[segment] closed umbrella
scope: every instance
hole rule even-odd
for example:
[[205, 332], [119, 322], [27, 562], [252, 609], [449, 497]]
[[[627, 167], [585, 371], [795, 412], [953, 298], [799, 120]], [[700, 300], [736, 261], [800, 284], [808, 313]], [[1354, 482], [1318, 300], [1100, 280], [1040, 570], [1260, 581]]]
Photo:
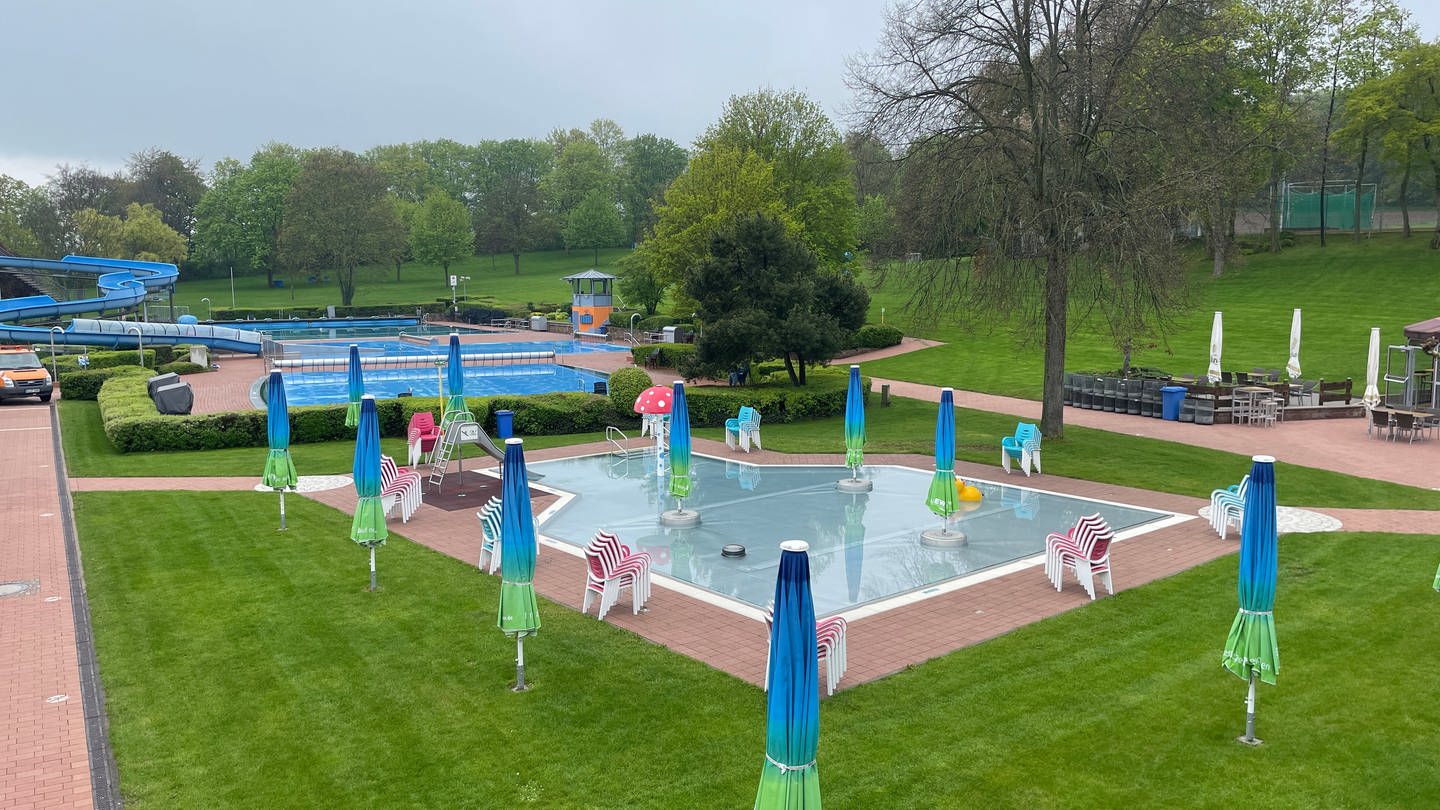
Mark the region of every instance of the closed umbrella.
[[1221, 311], [1216, 311], [1213, 319], [1209, 353], [1209, 365], [1207, 369], [1207, 376], [1210, 382], [1215, 383], [1221, 381], [1221, 361], [1223, 337], [1222, 316]]
[[949, 518], [957, 509], [958, 500], [954, 470], [954, 420], [953, 389], [947, 387], [942, 389], [935, 431], [935, 471], [929, 489], [926, 505], [934, 513], [946, 519], [947, 532]]
[[287, 402], [282, 374], [278, 371], [271, 371], [267, 391], [267, 434], [269, 450], [262, 476], [262, 485], [273, 489], [279, 493], [280, 529], [286, 529], [284, 501], [284, 490], [296, 487], [297, 475], [288, 447], [290, 439]]
[[1293, 311], [1289, 345], [1289, 357], [1286, 367], [1286, 372], [1291, 381], [1301, 377], [1301, 370], [1299, 358], [1300, 349], [1302, 310], [1296, 307]]
[[351, 343], [349, 347], [349, 351], [347, 371], [347, 389], [348, 403], [345, 420], [345, 427], [354, 428], [358, 426], [361, 399], [364, 394], [364, 387], [360, 361], [358, 344]]
[[441, 421], [448, 421], [445, 417], [454, 418], [453, 414], [458, 414], [467, 410], [464, 395], [464, 373], [458, 333], [452, 332], [449, 337], [449, 344], [446, 375], [446, 385], [448, 392], [448, 398], [445, 403]]
[[1361, 400], [1367, 408], [1374, 408], [1380, 404], [1381, 400], [1378, 388], [1379, 372], [1380, 338], [1380, 328], [1372, 328], [1367, 358], [1366, 386]]
[[690, 426], [683, 382], [678, 380], [673, 383], [673, 390], [670, 435], [669, 440], [669, 494], [678, 500], [678, 511], [683, 512], [683, 499], [691, 493], [692, 486], [690, 466], [691, 456]]
[[497, 625], [505, 635], [515, 638], [517, 646], [517, 679], [514, 691], [525, 691], [523, 639], [536, 634], [541, 626], [533, 583], [537, 551], [532, 507], [529, 496], [527, 475], [523, 452], [523, 441], [518, 438], [505, 439], [505, 452], [502, 466], [501, 531], [501, 587]]
[[859, 365], [851, 365], [850, 368], [845, 409], [844, 430], [846, 453], [846, 466], [851, 469], [851, 479], [858, 479], [858, 469], [863, 463], [863, 449], [865, 442], [865, 423], [864, 402]]
[[1248, 681], [1246, 729], [1241, 741], [1252, 745], [1261, 742], [1254, 737], [1255, 691], [1256, 679], [1274, 686], [1279, 667], [1279, 659], [1273, 615], [1278, 564], [1276, 500], [1273, 456], [1254, 456], [1243, 511], [1238, 581], [1237, 585], [1239, 609], [1228, 636], [1222, 657], [1222, 667]]
[[374, 398], [367, 394], [361, 398], [357, 435], [352, 474], [358, 499], [351, 529], [351, 540], [370, 549], [370, 591], [376, 590], [375, 548], [384, 544], [388, 536], [381, 496], [382, 486], [378, 416]]
[[766, 755], [754, 807], [758, 810], [818, 810], [821, 806], [819, 779], [816, 761], [819, 731], [818, 672], [815, 617], [810, 585], [808, 543], [792, 539], [781, 544], [782, 551], [774, 599], [774, 619], [771, 630], [770, 659], [767, 692]]

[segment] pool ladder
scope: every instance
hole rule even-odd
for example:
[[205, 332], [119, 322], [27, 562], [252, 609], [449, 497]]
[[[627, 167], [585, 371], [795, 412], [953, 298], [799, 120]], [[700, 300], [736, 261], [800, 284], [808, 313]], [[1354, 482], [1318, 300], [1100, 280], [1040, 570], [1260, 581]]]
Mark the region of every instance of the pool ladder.
[[622, 459], [638, 458], [649, 454], [654, 451], [652, 447], [636, 448], [628, 448], [629, 437], [616, 426], [606, 426], [606, 440], [613, 448], [612, 453]]

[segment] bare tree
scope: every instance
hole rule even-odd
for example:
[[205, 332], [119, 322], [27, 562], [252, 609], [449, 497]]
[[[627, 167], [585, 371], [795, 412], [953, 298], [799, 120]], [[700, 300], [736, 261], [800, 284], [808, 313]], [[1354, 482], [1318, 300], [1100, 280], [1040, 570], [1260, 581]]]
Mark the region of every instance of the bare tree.
[[1174, 46], [1205, 8], [1200, 0], [924, 0], [893, 10], [878, 50], [851, 63], [851, 85], [857, 92], [861, 129], [881, 135], [909, 163], [923, 161], [922, 175], [943, 180], [922, 183], [931, 230], [974, 242], [974, 259], [956, 258], [957, 249], [933, 260], [892, 266], [911, 292], [911, 312], [936, 319], [960, 313], [999, 314], [1042, 342], [1044, 350], [1042, 432], [1055, 438], [1063, 433], [1063, 378], [1067, 332], [1072, 318], [1103, 317], [1119, 348], [1163, 324], [1163, 315], [1183, 294], [1183, 266], [1174, 236], [1187, 200], [1196, 199], [1201, 175], [1174, 160], [1167, 139], [1180, 113], [1162, 87], [1169, 60], [1183, 58], [1189, 49]]

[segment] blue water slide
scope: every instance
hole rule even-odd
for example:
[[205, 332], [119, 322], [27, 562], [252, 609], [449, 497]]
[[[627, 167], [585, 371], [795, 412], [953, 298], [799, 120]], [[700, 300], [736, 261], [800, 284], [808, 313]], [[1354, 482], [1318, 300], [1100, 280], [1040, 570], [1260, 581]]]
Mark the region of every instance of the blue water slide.
[[8, 268], [96, 274], [99, 296], [62, 302], [46, 295], [0, 299], [0, 342], [95, 346], [113, 348], [135, 348], [142, 344], [199, 344], [222, 350], [254, 354], [261, 353], [262, 335], [249, 331], [218, 326], [128, 322], [75, 318], [64, 329], [27, 327], [12, 324], [27, 319], [52, 319], [67, 315], [129, 309], [141, 303], [150, 290], [173, 288], [178, 278], [178, 268], [170, 263], [88, 257], [71, 255], [59, 260], [0, 256], [0, 269]]

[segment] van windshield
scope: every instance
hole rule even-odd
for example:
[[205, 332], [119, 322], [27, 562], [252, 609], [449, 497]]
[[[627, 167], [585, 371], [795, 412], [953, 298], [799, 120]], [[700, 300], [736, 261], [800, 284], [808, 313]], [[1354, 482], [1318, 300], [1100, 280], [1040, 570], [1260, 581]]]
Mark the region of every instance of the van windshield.
[[34, 369], [42, 367], [37, 355], [33, 352], [9, 352], [0, 354], [0, 370], [13, 370]]

